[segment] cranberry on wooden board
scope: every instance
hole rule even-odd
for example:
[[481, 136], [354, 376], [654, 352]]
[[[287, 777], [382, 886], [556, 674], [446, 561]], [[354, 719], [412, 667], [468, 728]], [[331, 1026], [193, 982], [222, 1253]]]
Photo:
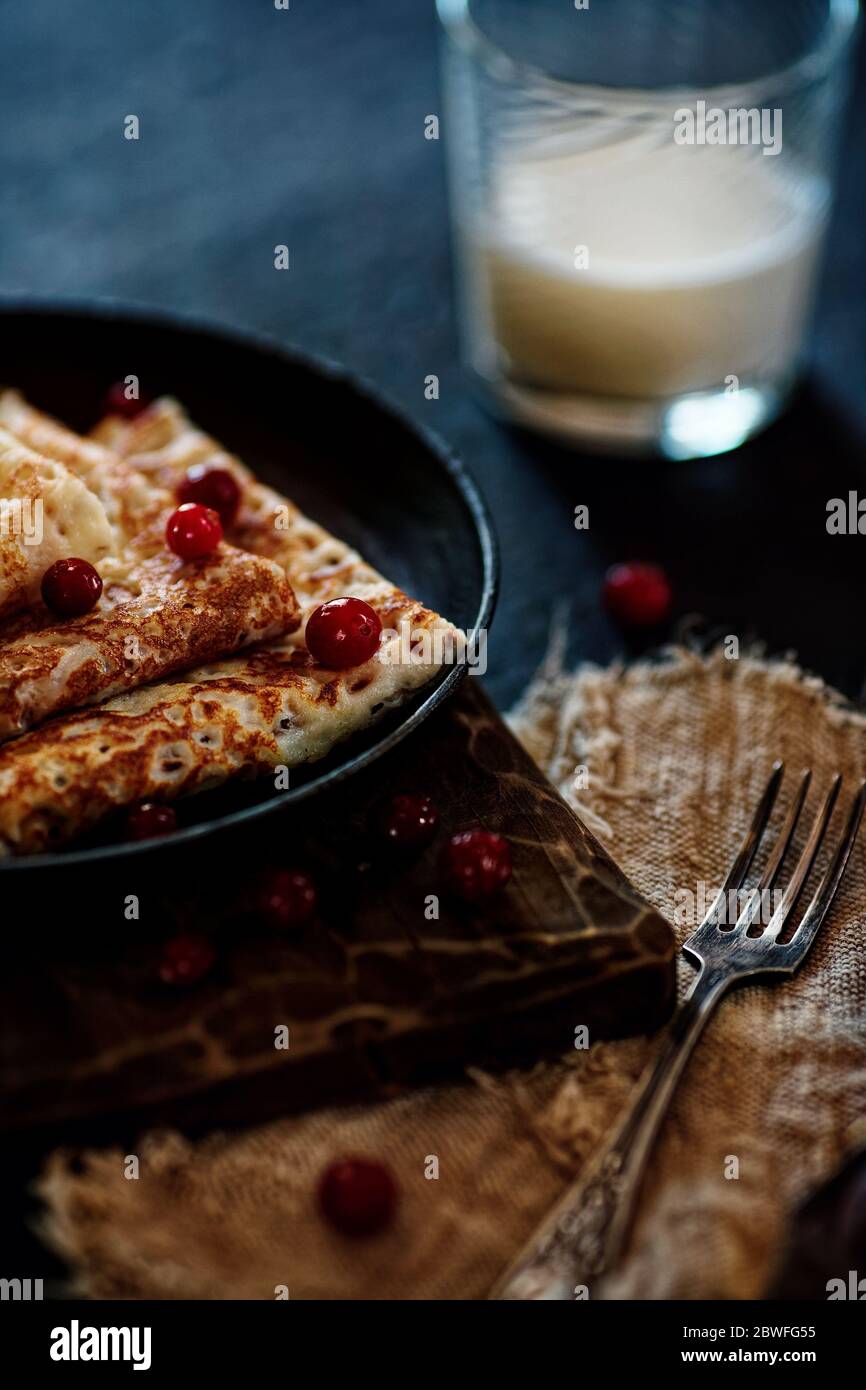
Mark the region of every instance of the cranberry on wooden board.
[[352, 597], [343, 597], [329, 601], [315, 609], [307, 622], [305, 640], [308, 651], [321, 666], [333, 670], [341, 670], [360, 665], [372, 658], [378, 649], [382, 630], [381, 620], [373, 608], [362, 600]]
[[130, 809], [126, 821], [126, 835], [129, 840], [142, 841], [172, 833], [177, 826], [176, 813], [172, 807], [151, 802], [145, 802]]
[[318, 1192], [319, 1207], [326, 1220], [343, 1235], [354, 1237], [365, 1237], [378, 1233], [391, 1223], [397, 1204], [397, 1188], [389, 1169], [379, 1162], [357, 1157], [347, 1157], [336, 1162], [326, 1169], [320, 1181]]
[[179, 503], [198, 503], [217, 512], [224, 528], [230, 527], [236, 518], [241, 498], [240, 488], [235, 478], [228, 470], [204, 464], [196, 464], [189, 468], [184, 479], [176, 490]]
[[150, 402], [148, 397], [131, 397], [127, 395], [127, 387], [125, 382], [119, 381], [111, 386], [106, 395], [104, 407], [106, 413], [119, 416], [128, 419], [134, 419], [146, 409]]
[[396, 850], [412, 850], [424, 848], [435, 838], [439, 823], [439, 812], [433, 800], [423, 793], [400, 792], [396, 794], [376, 809], [371, 823], [376, 840]]
[[81, 616], [92, 610], [101, 596], [103, 588], [102, 579], [92, 564], [80, 558], [72, 557], [55, 561], [46, 571], [41, 582], [41, 595], [46, 606], [58, 615], [66, 617]]
[[299, 869], [271, 869], [262, 874], [254, 892], [253, 903], [257, 915], [269, 926], [275, 930], [287, 930], [301, 926], [314, 914], [317, 902], [316, 888], [311, 878]]
[[173, 987], [184, 987], [196, 984], [208, 974], [213, 966], [216, 956], [213, 946], [205, 936], [192, 932], [179, 934], [164, 944], [159, 972], [162, 982]]
[[219, 514], [212, 509], [197, 503], [184, 503], [171, 514], [166, 525], [166, 541], [169, 548], [184, 561], [201, 558], [213, 552], [222, 540], [223, 532]]
[[501, 835], [481, 829], [472, 829], [454, 835], [443, 848], [440, 861], [440, 867], [445, 887], [463, 901], [474, 903], [490, 897], [507, 884], [512, 874], [511, 852], [508, 843]]
[[673, 598], [670, 582], [662, 569], [654, 564], [639, 562], [630, 562], [613, 566], [606, 574], [603, 590], [605, 604], [616, 619], [627, 626], [648, 627], [661, 623], [669, 616]]

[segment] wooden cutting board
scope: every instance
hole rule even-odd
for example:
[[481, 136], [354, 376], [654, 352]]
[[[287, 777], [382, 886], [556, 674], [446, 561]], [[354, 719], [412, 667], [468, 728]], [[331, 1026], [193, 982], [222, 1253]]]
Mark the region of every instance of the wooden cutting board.
[[[265, 825], [208, 838], [199, 849], [129, 861], [118, 868], [50, 879], [40, 899], [30, 878], [17, 904], [0, 876], [10, 953], [0, 991], [2, 1122], [5, 1129], [58, 1129], [68, 1138], [99, 1121], [172, 1122], [189, 1130], [248, 1121], [337, 1099], [371, 1095], [461, 1071], [467, 1064], [532, 1063], [543, 1049], [568, 1050], [582, 1024], [592, 1039], [653, 1030], [673, 1006], [675, 945], [671, 928], [641, 898], [512, 736], [475, 679], [468, 679], [416, 734], [361, 774]], [[436, 862], [445, 835], [476, 825], [503, 833], [512, 846], [514, 876], [507, 888], [483, 909], [453, 903], [441, 890]], [[397, 789], [428, 790], [441, 810], [438, 841], [410, 863], [371, 856], [366, 828], [376, 803]], [[320, 912], [297, 936], [276, 936], [243, 910], [244, 893], [262, 864], [303, 865], [319, 885]], [[187, 991], [175, 992], [158, 979], [161, 942], [179, 929], [206, 929], [218, 947], [217, 964], [208, 979]], [[138, 919], [129, 917], [131, 899], [138, 900]]]

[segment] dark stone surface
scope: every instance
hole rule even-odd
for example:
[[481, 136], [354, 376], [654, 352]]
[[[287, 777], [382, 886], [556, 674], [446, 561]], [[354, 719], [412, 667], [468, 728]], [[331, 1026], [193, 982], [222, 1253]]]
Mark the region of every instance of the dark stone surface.
[[[561, 451], [497, 426], [469, 397], [457, 361], [442, 143], [423, 139], [424, 116], [440, 112], [434, 8], [427, 0], [294, 0], [285, 12], [265, 0], [179, 5], [176, 0], [32, 0], [3, 6], [0, 68], [3, 216], [0, 292], [70, 297], [115, 296], [263, 329], [357, 367], [454, 444], [477, 475], [494, 508], [503, 549], [504, 587], [490, 652], [490, 688], [502, 705], [515, 698], [543, 656], [554, 608], [571, 618], [571, 656], [607, 660], [622, 649], [622, 639], [597, 605], [605, 565], [634, 555], [663, 561], [676, 584], [679, 615], [700, 612], [714, 631], [765, 638], [771, 650], [796, 649], [804, 663], [855, 695], [866, 677], [866, 608], [861, 599], [866, 538], [826, 536], [826, 500], [856, 488], [864, 495], [866, 264], [863, 48], [806, 389], [788, 417], [739, 454], [696, 464], [624, 464]], [[370, 469], [371, 487], [399, 487], [399, 478], [381, 478], [358, 440], [359, 465]], [[441, 400], [425, 402], [422, 382], [430, 371], [441, 376]], [[575, 504], [591, 506], [590, 533], [573, 531]], [[293, 268], [275, 274], [272, 248], [288, 244]], [[139, 142], [122, 139], [123, 117], [140, 115]]]

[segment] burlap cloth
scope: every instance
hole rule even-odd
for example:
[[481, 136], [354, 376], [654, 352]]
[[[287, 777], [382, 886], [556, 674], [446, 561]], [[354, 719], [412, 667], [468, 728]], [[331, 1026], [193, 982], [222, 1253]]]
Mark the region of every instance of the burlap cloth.
[[[287, 1285], [290, 1297], [443, 1298], [483, 1296], [499, 1271], [611, 1124], [654, 1044], [644, 1038], [599, 1044], [528, 1072], [417, 1091], [376, 1106], [330, 1109], [191, 1144], [172, 1134], [153, 1135], [139, 1145], [141, 1178], [127, 1180], [120, 1151], [90, 1151], [74, 1165], [66, 1154], [53, 1154], [41, 1179], [46, 1234], [75, 1270], [77, 1291], [98, 1297], [273, 1298], [276, 1285]], [[722, 1004], [686, 1074], [652, 1158], [631, 1249], [610, 1291], [626, 1298], [756, 1297], [765, 1289], [791, 1205], [836, 1166], [866, 1102], [866, 836], [864, 830], [836, 904], [802, 971], [791, 983], [745, 989]], [[565, 675], [551, 662], [512, 719], [527, 746], [641, 890], [671, 920], [686, 915], [680, 893], [718, 884], [774, 758], [783, 757], [793, 772], [809, 764], [815, 771], [811, 807], [835, 770], [845, 773], [848, 793], [866, 770], [866, 720], [790, 664], [696, 656], [677, 649], [662, 664]], [[395, 1170], [402, 1192], [398, 1220], [387, 1233], [365, 1242], [348, 1242], [322, 1225], [311, 1195], [323, 1165], [348, 1152], [382, 1157]], [[588, 786], [573, 791], [577, 765], [588, 768]], [[439, 1179], [425, 1178], [425, 1162], [438, 1157]], [[731, 1155], [739, 1160], [739, 1179], [725, 1177]]]

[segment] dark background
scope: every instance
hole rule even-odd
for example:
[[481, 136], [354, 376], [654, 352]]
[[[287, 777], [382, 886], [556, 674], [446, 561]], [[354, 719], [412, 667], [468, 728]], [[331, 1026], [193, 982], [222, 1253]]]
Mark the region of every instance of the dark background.
[[[292, 0], [289, 12], [274, 10], [272, 0], [26, 0], [0, 0], [0, 126], [3, 213], [0, 234], [0, 294], [79, 299], [109, 296], [269, 331], [281, 339], [337, 358], [372, 379], [413, 415], [445, 436], [475, 471], [496, 516], [503, 553], [503, 591], [490, 649], [490, 687], [502, 705], [514, 700], [543, 656], [554, 610], [570, 617], [571, 657], [607, 660], [623, 649], [623, 639], [598, 606], [600, 581], [609, 562], [634, 557], [661, 560], [676, 586], [678, 619], [701, 614], [710, 633], [762, 638], [771, 651], [796, 650], [802, 662], [855, 696], [864, 686], [866, 655], [863, 571], [866, 537], [826, 535], [826, 501], [856, 488], [865, 496], [866, 378], [863, 350], [866, 298], [864, 93], [862, 51], [806, 386], [788, 417], [739, 453], [696, 464], [624, 463], [558, 450], [496, 425], [470, 398], [458, 364], [443, 158], [443, 142], [424, 140], [424, 116], [441, 112], [433, 0]], [[370, 488], [400, 489], [400, 474], [385, 473], [358, 439], [358, 467], [369, 471]], [[293, 268], [276, 275], [272, 248], [288, 244]], [[141, 119], [140, 141], [123, 139], [123, 117], [133, 112]], [[590, 531], [573, 531], [576, 504], [590, 505]], [[440, 377], [440, 400], [424, 400], [424, 377]]]

